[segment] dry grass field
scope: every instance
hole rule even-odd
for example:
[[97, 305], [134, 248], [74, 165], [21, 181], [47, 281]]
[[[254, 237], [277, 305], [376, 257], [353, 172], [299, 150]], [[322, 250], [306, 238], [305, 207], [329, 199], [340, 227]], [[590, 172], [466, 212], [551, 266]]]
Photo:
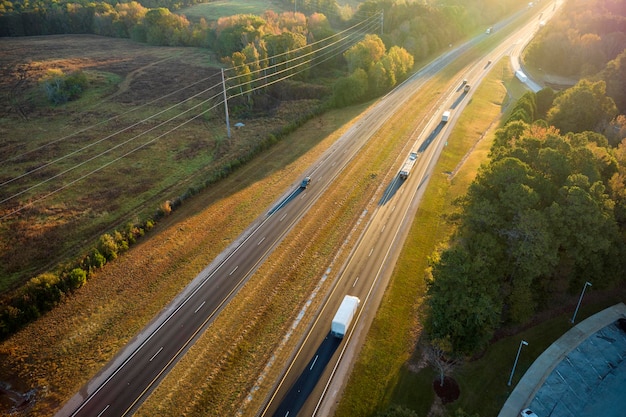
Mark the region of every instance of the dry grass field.
[[[102, 234], [153, 214], [165, 201], [177, 198], [190, 189], [211, 180], [216, 171], [252, 148], [272, 132], [291, 122], [317, 103], [311, 100], [272, 103], [252, 118], [242, 119], [231, 108], [231, 123], [244, 122], [245, 128], [232, 130], [232, 137], [227, 139], [223, 105], [208, 111], [217, 101], [207, 99], [219, 91], [221, 76], [209, 51], [195, 48], [153, 47], [121, 39], [112, 39], [89, 35], [79, 36], [62, 36], [0, 39], [0, 42], [0, 170], [0, 293], [85, 252]], [[80, 99], [60, 106], [49, 105], [38, 82], [51, 69], [61, 70], [66, 74], [79, 70], [88, 76], [88, 86]]]
[[[0, 395], [0, 415], [13, 408], [15, 398], [31, 398], [21, 409], [21, 415], [46, 416], [57, 410], [251, 222], [276, 200], [341, 132], [337, 130], [361, 111], [362, 107], [319, 116], [222, 181], [206, 189], [164, 219], [139, 244], [97, 273], [86, 285], [59, 306], [0, 345], [0, 391], [13, 395]], [[3, 94], [10, 98], [2, 110], [2, 160], [12, 160], [14, 155], [30, 153], [1, 168], [3, 183], [30, 164], [42, 164], [36, 157], [58, 158], [90, 139], [84, 137], [54, 141], [107, 117], [127, 116], [124, 111], [156, 98], [166, 90], [167, 80], [177, 79], [181, 85], [212, 74], [207, 54], [202, 50], [148, 47], [127, 41], [87, 36], [2, 39]], [[145, 152], [121, 163], [105, 175], [94, 177], [66, 193], [62, 192], [2, 222], [1, 239], [4, 259], [22, 258], [0, 274], [4, 278], [26, 276], [24, 269], [39, 270], [74, 253], [104, 229], [154, 209], [166, 199], [179, 195], [192, 183], [211, 170], [210, 158], [189, 151], [197, 141], [207, 140], [209, 148], [221, 142], [225, 153], [248, 146], [272, 129], [290, 121], [313, 103], [294, 102], [272, 109], [264, 119], [245, 120], [246, 129], [236, 130], [228, 144], [211, 118], [150, 146]], [[303, 271], [279, 258], [268, 263], [275, 269], [270, 279], [255, 285], [241, 300], [247, 308], [235, 303], [225, 319], [248, 324], [242, 333], [254, 333], [254, 326], [265, 326], [269, 317], [276, 317], [263, 284], [277, 294], [283, 288], [298, 300], [311, 287], [321, 266], [343, 241], [356, 209], [344, 208], [365, 196], [352, 184], [350, 200], [343, 194], [323, 230], [317, 222], [309, 223], [309, 231], [319, 230], [316, 244], [302, 234], [290, 250], [298, 252], [301, 244], [318, 245], [314, 264], [303, 263], [309, 279], [302, 288], [288, 287], [295, 279], [284, 271]], [[74, 103], [54, 108], [41, 102], [34, 81], [50, 66], [68, 71], [80, 68], [89, 73], [92, 89], [81, 100], [81, 105]], [[229, 379], [227, 363], [238, 363], [237, 354], [244, 351], [244, 338], [219, 339], [219, 348], [203, 352], [220, 357], [209, 370], [216, 378]], [[263, 346], [265, 354], [271, 350], [293, 311], [280, 312], [277, 326], [257, 331], [269, 337]], [[212, 390], [196, 391], [200, 414], [207, 397], [228, 388], [237, 391], [247, 385], [211, 384]], [[211, 408], [233, 407], [232, 392]], [[19, 68], [28, 68], [28, 85], [19, 84]], [[160, 103], [136, 110], [143, 115], [167, 105]], [[2, 206], [3, 216], [27, 201]], [[172, 393], [154, 397], [159, 409]], [[266, 356], [256, 356], [252, 369], [265, 362]], [[17, 88], [23, 88], [22, 95], [10, 93]], [[361, 185], [371, 190], [372, 180]], [[29, 261], [42, 261], [25, 268]], [[121, 125], [117, 118], [108, 124]], [[148, 195], [137, 188], [140, 182]], [[107, 132], [103, 126], [96, 129], [100, 133]], [[173, 95], [165, 102], [176, 103]], [[293, 256], [288, 251], [278, 257]], [[140, 91], [151, 91], [148, 97]]]

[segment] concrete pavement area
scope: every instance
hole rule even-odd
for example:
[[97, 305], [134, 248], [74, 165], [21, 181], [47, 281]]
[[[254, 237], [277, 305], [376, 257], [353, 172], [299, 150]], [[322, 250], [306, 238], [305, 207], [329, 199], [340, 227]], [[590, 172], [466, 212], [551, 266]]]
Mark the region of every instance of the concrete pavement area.
[[618, 324], [619, 319], [626, 319], [626, 304], [619, 303], [592, 316], [573, 327], [556, 341], [537, 358], [516, 386], [497, 417], [518, 417], [522, 409], [529, 408], [540, 417], [557, 417], [624, 416], [626, 408], [626, 396], [623, 391], [626, 381], [626, 333]]

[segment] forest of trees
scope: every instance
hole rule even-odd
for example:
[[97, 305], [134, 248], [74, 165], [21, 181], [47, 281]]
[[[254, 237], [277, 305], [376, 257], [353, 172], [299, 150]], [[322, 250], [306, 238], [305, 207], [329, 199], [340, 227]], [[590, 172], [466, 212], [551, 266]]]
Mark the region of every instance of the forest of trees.
[[[526, 94], [519, 100], [505, 126], [497, 131], [489, 162], [481, 168], [465, 197], [459, 201], [458, 229], [449, 248], [434, 255], [429, 273], [428, 324], [429, 334], [435, 342], [457, 355], [472, 355], [483, 349], [500, 326], [527, 322], [536, 312], [560, 303], [578, 291], [585, 281], [592, 281], [595, 289], [605, 289], [624, 284], [626, 264], [626, 120], [623, 115], [618, 116], [615, 104], [605, 93], [603, 81], [592, 82], [582, 79], [576, 86], [556, 95], [550, 90]], [[610, 142], [599, 130], [612, 133]]]
[[457, 202], [458, 212], [453, 218], [457, 226], [448, 248], [434, 253], [428, 273], [427, 329], [432, 342], [452, 357], [472, 356], [484, 349], [499, 328], [527, 322], [534, 314], [571, 299], [588, 280], [598, 289], [608, 289], [625, 284], [626, 256], [626, 89], [626, 2], [621, 0], [597, 1], [571, 0], [527, 49], [526, 63], [562, 75], [588, 75], [571, 88], [558, 92], [546, 88], [536, 93], [527, 92], [515, 103], [502, 127], [497, 131], [488, 162], [482, 166], [465, 196]]
[[547, 24], [537, 35], [525, 52], [525, 61], [537, 68], [541, 68], [547, 72], [561, 76], [578, 78], [582, 76], [589, 77], [597, 74], [604, 69], [608, 62], [615, 59], [626, 47], [626, 17], [623, 12], [626, 8], [626, 0], [569, 0], [563, 4], [563, 11], [553, 18]]

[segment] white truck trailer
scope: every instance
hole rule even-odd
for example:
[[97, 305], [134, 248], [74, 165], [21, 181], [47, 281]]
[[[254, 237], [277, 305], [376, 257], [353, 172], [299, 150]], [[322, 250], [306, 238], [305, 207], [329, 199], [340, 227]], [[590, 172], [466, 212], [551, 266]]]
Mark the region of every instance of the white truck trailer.
[[399, 173], [400, 179], [404, 179], [408, 178], [409, 175], [418, 157], [418, 156], [417, 152], [411, 152], [408, 158], [402, 167]]
[[449, 112], [451, 111], [444, 111], [442, 115], [442, 121], [443, 123], [447, 123], [449, 121], [451, 113]]
[[352, 321], [360, 303], [360, 299], [354, 296], [346, 295], [343, 300], [332, 321], [331, 328], [331, 334], [338, 338], [343, 338], [345, 335]]

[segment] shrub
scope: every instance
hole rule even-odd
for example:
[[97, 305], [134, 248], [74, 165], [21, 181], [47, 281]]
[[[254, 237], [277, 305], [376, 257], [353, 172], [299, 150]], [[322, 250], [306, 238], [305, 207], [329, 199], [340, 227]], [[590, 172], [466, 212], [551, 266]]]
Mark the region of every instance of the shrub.
[[108, 261], [113, 260], [117, 258], [119, 248], [114, 238], [109, 234], [105, 234], [100, 237], [99, 245], [98, 249], [106, 259]]
[[86, 271], [80, 268], [74, 268], [69, 273], [66, 280], [69, 288], [73, 290], [81, 287], [85, 284], [87, 279], [87, 275]]
[[56, 105], [63, 104], [69, 101], [77, 99], [87, 85], [87, 76], [81, 71], [75, 72], [66, 76], [61, 69], [50, 69], [41, 80], [40, 82], [45, 93], [49, 101]]

